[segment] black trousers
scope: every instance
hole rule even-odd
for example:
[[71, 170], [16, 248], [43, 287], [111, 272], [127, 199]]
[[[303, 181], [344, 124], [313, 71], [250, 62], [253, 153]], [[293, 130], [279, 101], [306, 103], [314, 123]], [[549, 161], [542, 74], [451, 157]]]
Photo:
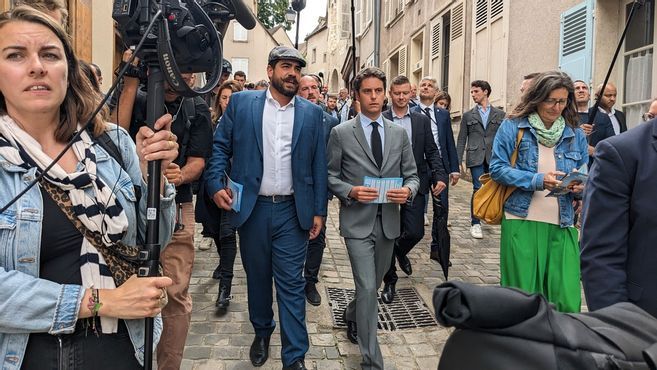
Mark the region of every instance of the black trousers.
[[412, 249], [416, 245], [421, 241], [424, 235], [424, 206], [428, 195], [418, 194], [414, 199], [412, 203], [407, 205], [402, 205], [400, 213], [401, 231], [400, 237], [395, 240], [394, 251], [391, 261], [391, 265], [388, 271], [384, 276], [384, 282], [387, 284], [395, 284], [398, 279], [396, 272], [396, 260], [395, 256], [406, 256]]
[[23, 370], [51, 369], [64, 370], [82, 370], [86, 369], [101, 370], [110, 370], [118, 369], [133, 370], [143, 369], [135, 357], [134, 348], [123, 320], [119, 320], [118, 332], [114, 334], [101, 334], [97, 336], [92, 332], [91, 328], [85, 329], [84, 322], [87, 320], [79, 320], [74, 333], [65, 335], [56, 336], [45, 333], [36, 333], [30, 334], [24, 359], [21, 368]]
[[318, 281], [318, 275], [320, 268], [326, 243], [326, 226], [324, 221], [324, 225], [315, 239], [309, 240], [304, 271], [304, 276], [307, 284], [316, 284]]
[[237, 252], [237, 248], [236, 229], [229, 223], [227, 214], [228, 213], [222, 210], [221, 213], [221, 219], [219, 233], [213, 235], [218, 254], [220, 258], [218, 267], [219, 273], [220, 286], [231, 287], [234, 274], [234, 263]]

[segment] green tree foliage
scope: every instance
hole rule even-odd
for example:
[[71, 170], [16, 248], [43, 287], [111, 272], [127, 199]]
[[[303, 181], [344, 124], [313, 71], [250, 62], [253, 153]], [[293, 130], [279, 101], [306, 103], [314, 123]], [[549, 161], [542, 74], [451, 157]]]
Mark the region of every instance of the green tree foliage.
[[257, 0], [258, 7], [257, 16], [260, 22], [262, 22], [268, 29], [278, 25], [283, 25], [287, 31], [292, 27], [285, 21], [285, 13], [289, 5], [288, 0]]

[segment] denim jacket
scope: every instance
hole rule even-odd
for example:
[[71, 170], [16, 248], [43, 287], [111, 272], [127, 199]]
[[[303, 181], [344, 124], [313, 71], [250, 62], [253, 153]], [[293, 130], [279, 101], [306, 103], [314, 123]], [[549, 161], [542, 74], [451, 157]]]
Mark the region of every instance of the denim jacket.
[[[39, 278], [42, 219], [42, 196], [38, 186], [34, 186], [5, 212], [0, 215], [0, 369], [5, 370], [20, 369], [30, 333], [35, 332], [45, 332], [55, 335], [68, 334], [74, 331], [81, 301], [85, 290], [79, 285], [63, 285]], [[99, 145], [95, 145], [98, 175], [109, 185], [116, 184], [117, 201], [122, 205], [130, 223], [123, 241], [132, 245], [136, 244], [137, 226], [141, 235], [145, 235], [147, 187], [142, 178], [134, 143], [125, 130], [112, 125], [110, 136], [120, 150], [126, 167], [125, 172]], [[35, 179], [35, 169], [26, 170], [10, 163], [0, 155], [0, 207], [6, 204]], [[165, 186], [165, 194], [161, 201], [160, 242], [163, 247], [170, 238], [173, 229], [175, 206], [174, 202], [175, 188], [169, 184]], [[137, 359], [143, 363], [144, 351], [144, 320], [125, 320]], [[140, 183], [143, 194], [140, 199], [138, 225], [136, 221], [134, 203], [136, 199], [133, 187], [134, 182]], [[155, 321], [155, 337], [157, 342], [162, 327], [161, 319]]]
[[[519, 217], [527, 217], [529, 207], [534, 190], [543, 191], [544, 173], [537, 173], [538, 163], [538, 145], [535, 131], [530, 125], [527, 118], [516, 119], [505, 119], [498, 130], [494, 141], [490, 169], [492, 179], [500, 184], [518, 187], [505, 202], [504, 210]], [[587, 142], [585, 135], [581, 129], [574, 129], [566, 125], [561, 138], [554, 149], [557, 170], [566, 174], [588, 162]], [[574, 211], [572, 204], [574, 197], [573, 192], [558, 197], [560, 227], [565, 228], [573, 225]], [[519, 128], [524, 130], [524, 134], [520, 143], [516, 165], [512, 167], [510, 163], [510, 159], [514, 150]]]

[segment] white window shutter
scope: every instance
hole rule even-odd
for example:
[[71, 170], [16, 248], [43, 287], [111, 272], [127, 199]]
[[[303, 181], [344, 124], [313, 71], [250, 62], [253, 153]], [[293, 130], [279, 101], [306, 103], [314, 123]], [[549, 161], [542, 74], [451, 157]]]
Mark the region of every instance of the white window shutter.
[[399, 75], [402, 75], [407, 76], [407, 46], [403, 46], [403, 47], [399, 49], [399, 63], [398, 61], [399, 69]]
[[[451, 8], [451, 31], [450, 29], [451, 38], [449, 54], [449, 76], [446, 76], [448, 80], [449, 92], [452, 99], [452, 108], [451, 112], [453, 116], [460, 116], [462, 112], [464, 85], [465, 44], [464, 27], [464, 19], [465, 15], [463, 2], [459, 2]], [[443, 80], [446, 78], [443, 75]]]
[[490, 17], [492, 22], [496, 17], [502, 15], [504, 6], [504, 0], [491, 0], [491, 13]]
[[438, 16], [440, 17], [436, 17], [436, 21], [431, 26], [430, 56], [430, 69], [427, 74], [432, 76], [438, 81], [442, 81], [442, 62], [443, 64], [442, 55], [442, 29], [443, 25], [441, 21], [442, 16]]
[[475, 29], [478, 29], [482, 27], [486, 26], [488, 19], [488, 4], [490, 0], [477, 0], [475, 6]]
[[441, 38], [441, 26], [442, 28], [441, 22], [435, 22], [431, 27], [431, 59], [437, 58], [440, 54]]
[[382, 69], [386, 76], [387, 76], [389, 82], [393, 77], [394, 76], [390, 76], [389, 66], [389, 62], [390, 61], [386, 60], [382, 63]]

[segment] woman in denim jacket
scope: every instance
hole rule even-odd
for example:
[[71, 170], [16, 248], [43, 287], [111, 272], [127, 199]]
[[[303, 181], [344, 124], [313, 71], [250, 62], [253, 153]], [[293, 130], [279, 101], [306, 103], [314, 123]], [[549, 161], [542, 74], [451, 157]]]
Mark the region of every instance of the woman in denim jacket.
[[[541, 293], [562, 312], [579, 312], [581, 303], [578, 232], [573, 226], [575, 197], [584, 189], [582, 184], [571, 186], [567, 194], [554, 197], [545, 196], [558, 185], [562, 176], [579, 168], [588, 161], [586, 138], [582, 130], [577, 128], [578, 118], [575, 103], [573, 82], [564, 72], [552, 71], [539, 74], [522, 97], [522, 101], [502, 124], [495, 137], [490, 169], [492, 179], [501, 184], [517, 188], [505, 203], [501, 231], [500, 261], [501, 285], [515, 287], [531, 292]], [[518, 130], [524, 130], [518, 150], [518, 158], [515, 166], [511, 166], [510, 159], [515, 148]]]
[[[136, 147], [125, 131], [90, 115], [101, 99], [81, 73], [68, 36], [62, 27], [45, 14], [24, 6], [0, 15], [0, 155], [0, 207], [7, 205], [16, 195], [25, 190], [65, 147], [68, 142], [91, 116], [93, 132], [85, 130], [41, 181], [0, 214], [0, 369], [90, 369], [138, 369], [143, 362], [144, 340], [144, 317], [156, 317], [164, 303], [161, 289], [171, 284], [169, 277], [139, 278], [133, 276], [117, 288], [102, 255], [93, 246], [102, 243], [111, 249], [118, 241], [135, 246], [138, 231], [143, 235], [145, 227], [145, 193], [137, 206], [133, 183], [145, 190], [146, 165], [148, 160], [162, 159], [164, 169], [177, 155], [177, 143], [170, 131], [171, 115], [159, 119], [155, 125], [162, 130], [156, 133], [145, 127], [138, 133]], [[160, 244], [165, 245], [172, 232], [174, 188], [165, 184], [161, 205]], [[124, 169], [91, 138], [107, 132], [121, 152]], [[63, 210], [62, 204], [67, 203], [72, 219], [100, 237], [92, 242], [83, 235]], [[161, 321], [156, 321], [156, 333], [161, 327]]]

